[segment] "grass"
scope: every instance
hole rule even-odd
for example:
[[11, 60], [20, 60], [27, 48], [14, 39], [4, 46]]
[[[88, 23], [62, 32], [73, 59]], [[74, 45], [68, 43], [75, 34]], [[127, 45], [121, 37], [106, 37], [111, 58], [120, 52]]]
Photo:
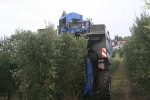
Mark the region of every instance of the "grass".
[[123, 75], [124, 71], [124, 67], [123, 69], [121, 62], [119, 66], [116, 70], [115, 70], [113, 75], [112, 78], [111, 90], [112, 88], [111, 92], [112, 90], [112, 100], [123, 100], [124, 96], [124, 89], [123, 85], [124, 81], [124, 73]]

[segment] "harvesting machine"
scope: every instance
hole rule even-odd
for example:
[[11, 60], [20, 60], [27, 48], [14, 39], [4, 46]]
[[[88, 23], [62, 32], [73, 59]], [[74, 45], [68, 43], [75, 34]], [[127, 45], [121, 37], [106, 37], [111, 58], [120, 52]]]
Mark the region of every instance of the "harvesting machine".
[[70, 13], [63, 12], [63, 13], [59, 20], [58, 33], [59, 34], [67, 33], [69, 34], [73, 34], [76, 36], [84, 36], [88, 39], [87, 48], [89, 48], [87, 58], [85, 58], [86, 60], [86, 79], [87, 83], [83, 91], [83, 96], [86, 97], [92, 96], [96, 94], [98, 95], [99, 99], [104, 100], [102, 99], [109, 100], [110, 100], [111, 96], [111, 79], [109, 67], [110, 66], [112, 49], [110, 37], [105, 25], [103, 24], [96, 24], [98, 25], [93, 24], [92, 19], [88, 18], [85, 20], [83, 20], [83, 16], [79, 14], [74, 12]]

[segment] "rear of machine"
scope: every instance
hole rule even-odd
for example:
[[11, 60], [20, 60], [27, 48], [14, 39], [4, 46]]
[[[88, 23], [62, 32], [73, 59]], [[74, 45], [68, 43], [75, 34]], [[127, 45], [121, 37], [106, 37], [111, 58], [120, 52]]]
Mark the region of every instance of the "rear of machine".
[[[91, 33], [87, 34], [88, 40], [88, 48], [90, 48], [90, 52], [89, 50], [90, 55], [95, 55], [94, 58], [95, 59], [105, 59], [105, 61], [109, 64], [110, 64], [111, 54], [111, 43], [109, 35], [109, 32], [107, 30], [105, 25], [104, 24], [100, 24], [98, 25], [92, 25], [91, 28]], [[93, 58], [93, 56], [90, 57]], [[107, 69], [108, 71], [108, 68]]]
[[92, 25], [91, 28], [91, 33], [90, 33], [86, 35], [88, 39], [88, 44], [87, 46], [89, 50], [88, 52], [87, 61], [86, 73], [87, 75], [87, 84], [85, 88], [83, 93], [85, 97], [87, 96], [91, 96], [95, 93], [98, 94], [99, 99], [101, 99], [110, 100], [111, 94], [111, 80], [110, 75], [109, 68], [111, 57], [112, 48], [111, 47], [111, 43], [109, 35], [109, 32], [107, 30], [105, 25], [104, 24], [101, 24], [97, 25]]
[[[109, 66], [111, 62], [111, 57], [112, 49], [110, 37], [105, 25], [103, 24], [94, 25], [90, 19], [84, 20], [83, 21], [83, 16], [76, 13], [71, 13], [67, 14], [63, 14], [60, 19], [59, 22], [58, 30], [59, 30], [58, 34], [69, 33], [73, 33], [76, 35], [84, 36], [88, 41], [87, 46], [88, 50], [88, 54], [86, 60], [86, 80], [87, 82], [83, 91], [83, 97], [95, 96], [93, 95], [96, 94], [98, 95], [98, 99], [96, 100], [110, 100], [111, 94], [111, 80], [110, 75]], [[81, 25], [84, 24], [83, 26]]]

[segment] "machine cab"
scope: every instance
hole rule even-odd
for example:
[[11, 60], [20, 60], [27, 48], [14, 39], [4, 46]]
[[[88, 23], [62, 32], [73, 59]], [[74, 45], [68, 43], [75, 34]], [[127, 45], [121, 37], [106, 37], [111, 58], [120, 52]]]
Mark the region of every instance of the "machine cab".
[[83, 20], [83, 16], [77, 13], [71, 12], [73, 13], [68, 13], [68, 14], [65, 12], [63, 12], [63, 13], [59, 20], [58, 33], [59, 34], [68, 32], [66, 33], [74, 33], [78, 32], [83, 33], [89, 33], [90, 29], [89, 27], [91, 26], [91, 19]]

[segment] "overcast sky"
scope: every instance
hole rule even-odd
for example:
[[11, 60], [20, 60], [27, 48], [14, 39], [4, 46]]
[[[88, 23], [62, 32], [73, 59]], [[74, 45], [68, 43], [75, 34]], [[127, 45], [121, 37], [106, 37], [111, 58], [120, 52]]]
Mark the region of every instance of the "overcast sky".
[[82, 15], [84, 19], [88, 18], [92, 18], [94, 24], [105, 24], [107, 28], [108, 31], [110, 31], [111, 38], [114, 38], [114, 35], [124, 36], [128, 36], [131, 35], [129, 29], [132, 25], [134, 21], [132, 20], [135, 19], [135, 11], [137, 15], [139, 15], [141, 11], [141, 7], [143, 7], [144, 3], [140, 0], [0, 0], [0, 36], [4, 35], [9, 36], [14, 33], [16, 28], [22, 29], [36, 31], [37, 29], [44, 28], [45, 24], [44, 20], [48, 22], [48, 21], [52, 21], [57, 27], [59, 19], [60, 18], [63, 10], [66, 10], [67, 13], [74, 12], [76, 12]]

